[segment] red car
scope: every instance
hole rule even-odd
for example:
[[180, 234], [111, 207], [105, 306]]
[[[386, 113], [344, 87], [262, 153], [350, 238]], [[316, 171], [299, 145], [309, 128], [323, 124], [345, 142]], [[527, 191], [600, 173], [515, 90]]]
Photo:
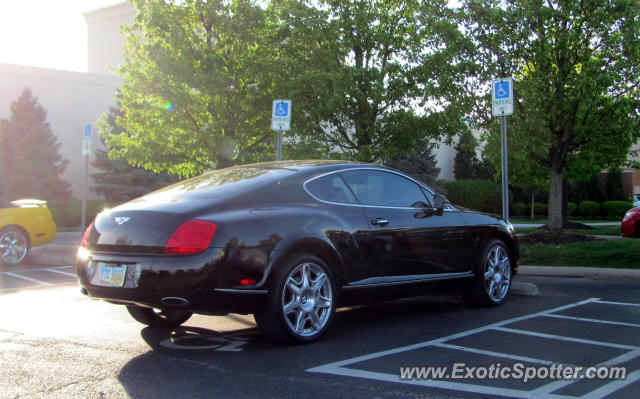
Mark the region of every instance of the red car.
[[621, 235], [624, 237], [636, 237], [640, 238], [640, 207], [636, 207], [629, 210], [625, 215], [621, 224]]

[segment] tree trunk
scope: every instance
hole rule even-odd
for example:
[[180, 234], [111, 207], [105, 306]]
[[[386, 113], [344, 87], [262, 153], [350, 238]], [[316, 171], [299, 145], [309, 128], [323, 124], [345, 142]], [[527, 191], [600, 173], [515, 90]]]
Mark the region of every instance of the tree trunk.
[[556, 231], [562, 230], [563, 225], [562, 214], [562, 205], [563, 197], [562, 193], [563, 179], [562, 171], [552, 167], [550, 171], [550, 181], [548, 219], [548, 226], [549, 230]]
[[532, 191], [531, 194], [531, 206], [530, 219], [533, 220], [535, 219], [535, 191]]
[[567, 191], [567, 187], [566, 182], [563, 178], [562, 185], [562, 209], [561, 207], [562, 215], [562, 226], [564, 227], [568, 226], [569, 221], [568, 220]]

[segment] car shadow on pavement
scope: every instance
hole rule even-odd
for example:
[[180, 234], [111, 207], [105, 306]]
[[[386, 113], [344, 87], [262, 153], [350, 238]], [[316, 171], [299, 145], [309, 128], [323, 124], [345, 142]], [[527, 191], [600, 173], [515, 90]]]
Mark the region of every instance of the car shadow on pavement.
[[182, 350], [195, 351], [193, 350], [228, 352], [239, 352], [245, 349], [246, 346], [255, 336], [260, 335], [259, 329], [253, 328], [222, 332], [200, 327], [184, 326], [173, 329], [146, 327], [141, 331], [141, 335], [144, 341], [155, 351], [169, 351]]
[[[467, 314], [482, 312], [483, 310], [467, 306], [458, 295], [429, 295], [378, 302], [338, 309], [332, 324], [324, 336], [314, 343], [303, 345], [289, 345], [275, 342], [262, 335], [261, 331], [249, 323], [245, 324], [250, 327], [225, 331], [186, 325], [173, 329], [146, 327], [141, 330], [141, 336], [151, 349], [165, 353], [172, 352], [175, 356], [179, 351], [198, 352], [238, 352], [287, 347], [312, 347], [341, 342], [348, 342], [353, 339], [361, 341], [363, 328], [367, 331], [367, 336], [372, 338], [377, 336], [381, 339], [391, 338], [396, 339], [400, 336], [422, 335], [426, 321], [441, 320], [455, 324], [461, 313]], [[402, 331], [398, 331], [398, 326], [402, 326]]]
[[[274, 379], [287, 377], [315, 380], [320, 377], [304, 372], [309, 368], [366, 354], [426, 341], [458, 331], [488, 324], [523, 313], [522, 305], [529, 306], [535, 299], [531, 297], [517, 297], [495, 309], [480, 309], [467, 306], [459, 295], [429, 295], [339, 309], [328, 332], [317, 341], [306, 345], [287, 345], [274, 342], [263, 336], [257, 328], [242, 328], [223, 332], [195, 326], [183, 326], [172, 330], [147, 327], [140, 332], [142, 337], [151, 350], [132, 359], [121, 369], [118, 378], [130, 397], [183, 397], [187, 392], [190, 397], [232, 396], [237, 397], [278, 397], [279, 392], [261, 391], [258, 387], [245, 384], [247, 378]], [[240, 388], [247, 390], [243, 392], [233, 391]]]

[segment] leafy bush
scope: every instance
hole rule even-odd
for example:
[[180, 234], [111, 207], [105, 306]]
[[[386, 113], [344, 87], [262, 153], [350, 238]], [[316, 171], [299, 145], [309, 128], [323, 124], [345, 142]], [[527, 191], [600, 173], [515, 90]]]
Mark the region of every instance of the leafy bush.
[[605, 217], [613, 219], [621, 219], [629, 209], [633, 208], [633, 203], [626, 201], [607, 201], [602, 204], [602, 212]]
[[535, 203], [534, 205], [534, 209], [535, 217], [544, 216], [548, 215], [548, 204], [542, 203]]
[[572, 202], [568, 202], [567, 205], [567, 211], [569, 216], [575, 216], [577, 212], [578, 205], [576, 203]]
[[624, 200], [628, 197], [625, 193], [622, 175], [622, 171], [618, 168], [611, 168], [606, 175], [605, 184], [605, 195], [607, 200], [612, 201], [617, 201]]
[[[72, 199], [65, 204], [64, 206], [50, 207], [53, 219], [58, 227], [80, 227], [81, 223], [82, 201], [77, 199]], [[97, 200], [87, 200], [86, 209], [86, 221], [87, 225], [92, 221], [99, 212], [108, 207], [107, 201]]]
[[588, 201], [582, 201], [579, 205], [579, 211], [582, 216], [590, 218], [593, 218], [599, 215], [600, 211], [600, 206], [601, 205], [596, 202], [590, 201], [586, 200]]
[[451, 181], [445, 182], [445, 187], [448, 199], [453, 203], [461, 206], [484, 212], [488, 212], [498, 214], [502, 212], [501, 188], [500, 184], [486, 180], [462, 179], [464, 180]]
[[517, 202], [511, 205], [511, 214], [514, 216], [520, 217], [524, 216], [526, 209], [526, 205], [521, 202]]

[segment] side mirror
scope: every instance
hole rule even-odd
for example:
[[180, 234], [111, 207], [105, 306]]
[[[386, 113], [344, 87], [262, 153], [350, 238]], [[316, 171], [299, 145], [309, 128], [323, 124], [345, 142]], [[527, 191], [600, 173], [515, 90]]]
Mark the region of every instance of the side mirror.
[[442, 216], [444, 211], [444, 205], [446, 202], [446, 198], [441, 195], [436, 194], [433, 199], [433, 207], [425, 208], [415, 213], [413, 217], [420, 218], [425, 218], [433, 216], [433, 215]]
[[444, 211], [444, 205], [446, 201], [445, 197], [439, 194], [436, 194], [433, 199], [433, 202], [436, 213], [438, 216], [442, 216]]

